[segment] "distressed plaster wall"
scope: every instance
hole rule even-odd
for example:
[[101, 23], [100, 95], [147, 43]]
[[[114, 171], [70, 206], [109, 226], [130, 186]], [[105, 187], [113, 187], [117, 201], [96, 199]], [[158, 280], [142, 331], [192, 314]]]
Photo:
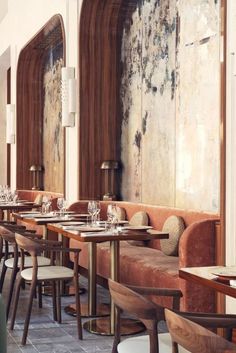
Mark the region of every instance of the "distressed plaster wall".
[[43, 128], [43, 147], [44, 173], [44, 189], [64, 193], [64, 132], [61, 123], [61, 95], [60, 91], [61, 85], [61, 68], [63, 64], [63, 48], [61, 44], [55, 48], [51, 49], [45, 63], [44, 82], [44, 105]]
[[121, 189], [122, 198], [127, 200], [217, 212], [219, 207], [219, 83], [220, 76], [219, 63], [219, 2], [214, 0], [143, 0], [138, 2], [131, 20], [127, 22], [123, 34], [122, 55], [123, 71], [121, 96], [123, 111], [121, 146], [121, 158], [123, 167]]

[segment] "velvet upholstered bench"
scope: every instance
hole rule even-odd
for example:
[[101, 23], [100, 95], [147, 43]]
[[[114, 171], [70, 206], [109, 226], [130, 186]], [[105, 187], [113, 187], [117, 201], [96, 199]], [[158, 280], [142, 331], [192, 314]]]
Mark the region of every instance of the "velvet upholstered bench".
[[[120, 282], [128, 284], [146, 286], [151, 286], [165, 288], [179, 288], [183, 294], [181, 301], [181, 310], [187, 311], [208, 312], [214, 312], [216, 309], [216, 301], [214, 293], [206, 288], [180, 279], [178, 272], [180, 267], [207, 266], [215, 265], [215, 248], [216, 224], [219, 220], [218, 214], [213, 214], [180, 209], [126, 202], [116, 202], [116, 205], [125, 210], [126, 218], [129, 221], [134, 214], [141, 211], [147, 213], [150, 225], [158, 230], [162, 230], [163, 226], [170, 216], [176, 216], [184, 222], [184, 229], [177, 244], [177, 252], [174, 256], [165, 254], [162, 249], [160, 240], [152, 240], [146, 243], [129, 243], [123, 240], [120, 244]], [[104, 284], [110, 276], [110, 248], [109, 243], [105, 242], [97, 245], [97, 274]], [[82, 250], [80, 254], [80, 268], [82, 274], [86, 274], [88, 266], [88, 252], [87, 245], [72, 239], [70, 241], [70, 247], [80, 247]], [[83, 201], [79, 201], [70, 206], [70, 208], [79, 212], [86, 212], [87, 203]], [[101, 201], [101, 219], [106, 219], [106, 209], [109, 202]], [[170, 303], [166, 297], [157, 303], [168, 307]]]

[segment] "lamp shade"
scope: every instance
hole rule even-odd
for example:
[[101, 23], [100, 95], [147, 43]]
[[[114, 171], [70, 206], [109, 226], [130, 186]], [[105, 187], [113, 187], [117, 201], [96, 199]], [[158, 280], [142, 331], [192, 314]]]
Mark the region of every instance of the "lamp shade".
[[75, 72], [75, 68], [71, 67], [63, 67], [61, 73], [61, 90], [62, 112], [62, 126], [65, 127], [73, 127], [75, 124], [76, 101], [76, 87]]
[[15, 105], [13, 104], [7, 104], [6, 107], [6, 143], [10, 144], [14, 144], [15, 142]]

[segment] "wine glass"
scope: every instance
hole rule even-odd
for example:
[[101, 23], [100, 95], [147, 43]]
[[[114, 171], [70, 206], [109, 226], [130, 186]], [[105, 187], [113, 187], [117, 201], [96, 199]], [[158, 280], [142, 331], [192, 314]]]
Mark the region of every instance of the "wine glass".
[[63, 197], [59, 197], [57, 200], [57, 206], [60, 212], [59, 214], [61, 218], [63, 214], [64, 203], [64, 199]]
[[48, 197], [44, 195], [42, 199], [42, 205], [41, 210], [42, 214], [44, 214], [48, 211], [47, 210]]
[[93, 226], [95, 222], [94, 221], [95, 216], [97, 212], [97, 202], [95, 201], [89, 201], [88, 206], [88, 213], [90, 214], [91, 218], [91, 223]]

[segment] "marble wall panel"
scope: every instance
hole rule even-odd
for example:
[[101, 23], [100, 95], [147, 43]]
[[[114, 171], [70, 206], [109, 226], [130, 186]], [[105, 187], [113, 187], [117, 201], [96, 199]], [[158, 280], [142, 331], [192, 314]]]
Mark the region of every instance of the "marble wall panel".
[[121, 189], [122, 198], [127, 200], [217, 212], [219, 208], [219, 87], [220, 80], [219, 63], [219, 1], [211, 0], [143, 0], [137, 2], [137, 7], [133, 14], [132, 20], [124, 30], [123, 37], [122, 57], [123, 69], [121, 96], [123, 108], [123, 118], [121, 142], [122, 148], [121, 158], [123, 166]]
[[58, 47], [51, 49], [46, 61], [44, 77], [44, 95], [43, 138], [43, 146], [44, 172], [44, 189], [64, 193], [64, 132], [61, 123], [61, 68], [63, 64], [63, 48], [61, 44]]
[[215, 212], [219, 211], [219, 205], [220, 147], [219, 133], [220, 99], [220, 71], [219, 48], [219, 2], [212, 0], [205, 1], [193, 0], [180, 0], [178, 4], [178, 10], [180, 17], [179, 49], [177, 58], [178, 64], [177, 98], [176, 103], [177, 110], [176, 115], [176, 206], [206, 210]]
[[124, 30], [122, 53], [123, 71], [121, 96], [123, 108], [123, 116], [121, 142], [121, 157], [123, 169], [122, 170], [122, 187], [121, 191], [123, 200], [124, 199], [132, 201], [141, 202], [141, 147], [142, 143], [141, 122], [140, 118], [142, 114], [142, 71], [141, 67], [142, 63], [142, 20], [138, 8], [137, 8], [132, 17], [132, 26], [128, 22]]

